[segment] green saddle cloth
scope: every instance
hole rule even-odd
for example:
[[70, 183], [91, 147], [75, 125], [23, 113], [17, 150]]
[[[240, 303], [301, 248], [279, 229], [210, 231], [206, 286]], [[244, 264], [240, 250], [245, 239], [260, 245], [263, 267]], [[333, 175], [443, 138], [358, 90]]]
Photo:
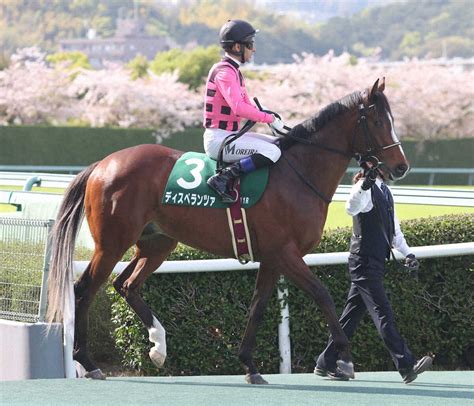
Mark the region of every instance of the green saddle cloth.
[[[201, 153], [193, 152], [186, 152], [177, 160], [171, 172], [163, 195], [162, 204], [217, 208], [225, 208], [231, 206], [222, 202], [218, 194], [207, 185], [207, 179], [215, 174], [216, 166], [216, 161]], [[248, 208], [255, 204], [261, 197], [268, 181], [268, 167], [266, 167], [242, 176], [240, 186], [242, 207]]]

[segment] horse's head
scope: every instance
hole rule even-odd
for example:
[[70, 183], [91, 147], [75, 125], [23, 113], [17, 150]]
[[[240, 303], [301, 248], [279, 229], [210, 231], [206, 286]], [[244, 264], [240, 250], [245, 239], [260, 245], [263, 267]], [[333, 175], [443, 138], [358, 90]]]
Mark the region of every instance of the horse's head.
[[359, 112], [359, 117], [357, 123], [358, 127], [354, 133], [353, 148], [355, 155], [362, 161], [370, 161], [392, 180], [401, 179], [406, 175], [409, 169], [409, 165], [395, 131], [394, 121], [388, 101], [383, 92], [385, 87], [385, 77], [380, 85], [378, 78], [371, 90], [367, 90], [362, 103], [358, 106]]

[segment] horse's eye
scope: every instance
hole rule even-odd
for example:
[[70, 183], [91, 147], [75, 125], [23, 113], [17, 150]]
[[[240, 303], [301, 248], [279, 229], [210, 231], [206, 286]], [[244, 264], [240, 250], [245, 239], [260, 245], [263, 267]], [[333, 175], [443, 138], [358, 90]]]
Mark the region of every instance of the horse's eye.
[[376, 127], [382, 127], [383, 125], [383, 124], [379, 117], [376, 117], [375, 121], [374, 123]]

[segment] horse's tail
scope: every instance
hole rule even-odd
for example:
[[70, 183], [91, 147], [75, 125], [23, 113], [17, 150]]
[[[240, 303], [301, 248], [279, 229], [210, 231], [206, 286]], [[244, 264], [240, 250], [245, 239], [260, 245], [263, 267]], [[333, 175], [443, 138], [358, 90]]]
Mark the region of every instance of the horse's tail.
[[50, 323], [54, 321], [62, 321], [64, 312], [65, 299], [69, 286], [73, 279], [73, 258], [75, 241], [84, 216], [84, 211], [85, 191], [87, 182], [92, 172], [99, 162], [96, 162], [77, 175], [67, 189], [50, 236], [51, 248], [52, 246], [48, 283], [48, 304], [47, 319]]

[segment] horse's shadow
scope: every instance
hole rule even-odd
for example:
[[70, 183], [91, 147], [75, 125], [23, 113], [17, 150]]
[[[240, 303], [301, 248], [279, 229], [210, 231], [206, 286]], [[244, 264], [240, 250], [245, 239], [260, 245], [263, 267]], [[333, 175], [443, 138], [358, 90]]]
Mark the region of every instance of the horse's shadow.
[[[411, 384], [409, 388], [385, 388], [365, 386], [356, 386], [352, 383], [347, 383], [347, 386], [336, 385], [332, 386], [310, 385], [275, 384], [263, 385], [251, 385], [243, 383], [210, 383], [187, 381], [173, 382], [155, 381], [135, 379], [126, 379], [114, 378], [114, 381], [118, 381], [162, 385], [193, 386], [213, 387], [244, 388], [251, 390], [282, 390], [297, 391], [320, 392], [332, 392], [383, 395], [406, 396], [413, 396], [434, 397], [450, 399], [472, 399], [472, 392], [451, 390], [448, 391], [438, 390], [434, 388], [459, 389], [472, 389], [471, 385], [443, 384], [431, 384], [429, 383]], [[381, 383], [392, 383], [400, 385], [400, 381], [376, 381], [364, 380], [357, 383], [364, 382], [368, 384]]]

